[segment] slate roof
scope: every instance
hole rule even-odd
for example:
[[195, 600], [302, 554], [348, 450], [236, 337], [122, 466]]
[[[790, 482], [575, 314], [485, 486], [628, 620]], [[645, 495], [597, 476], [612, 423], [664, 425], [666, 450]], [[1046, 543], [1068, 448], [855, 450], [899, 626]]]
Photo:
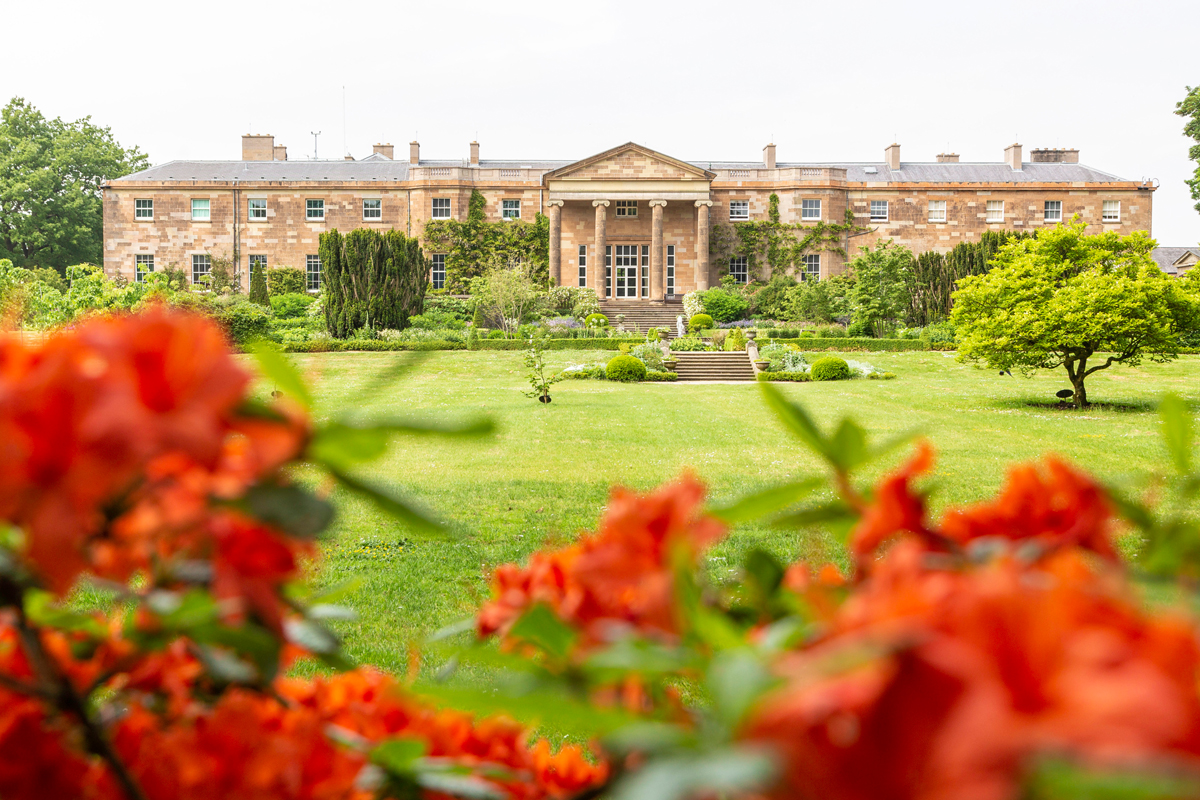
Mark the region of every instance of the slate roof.
[[[403, 181], [409, 178], [408, 160], [392, 160], [373, 154], [357, 161], [333, 160], [258, 161], [170, 161], [113, 181], [169, 181], [208, 180], [341, 182], [348, 181]], [[1011, 170], [1004, 162], [902, 163], [900, 170], [892, 171], [886, 163], [864, 162], [781, 163], [778, 168], [809, 167], [831, 167], [847, 169], [847, 181], [887, 183], [1021, 183], [1038, 182], [1065, 183], [1078, 182], [1097, 183], [1116, 182], [1126, 180], [1083, 164], [1065, 163], [1025, 163], [1020, 171]], [[546, 172], [577, 163], [573, 161], [509, 160], [482, 160], [479, 167], [495, 169], [531, 169]], [[686, 162], [708, 170], [763, 169], [762, 162], [734, 162], [693, 160]], [[470, 166], [465, 160], [421, 160], [420, 167], [453, 167]], [[876, 173], [867, 172], [867, 167], [875, 167]]]
[[1163, 272], [1173, 275], [1177, 274], [1177, 270], [1173, 265], [1186, 254], [1190, 252], [1200, 257], [1200, 247], [1158, 247], [1151, 251], [1151, 256]]

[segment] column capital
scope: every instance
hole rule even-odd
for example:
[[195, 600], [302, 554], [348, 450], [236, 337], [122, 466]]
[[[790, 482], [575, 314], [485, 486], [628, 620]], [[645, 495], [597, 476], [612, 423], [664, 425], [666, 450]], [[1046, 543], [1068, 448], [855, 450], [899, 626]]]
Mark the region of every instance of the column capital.
[[696, 200], [694, 204], [697, 208], [704, 206], [706, 207], [710, 207], [714, 204], [712, 200]]
[[655, 199], [647, 201], [650, 208], [660, 207], [664, 207], [667, 205], [667, 201], [662, 199]]
[[609, 200], [593, 200], [592, 203], [593, 207], [607, 207], [611, 204]]
[[559, 199], [555, 199], [547, 201], [547, 206], [553, 207], [558, 206], [556, 207], [561, 207], [564, 205], [564, 201]]

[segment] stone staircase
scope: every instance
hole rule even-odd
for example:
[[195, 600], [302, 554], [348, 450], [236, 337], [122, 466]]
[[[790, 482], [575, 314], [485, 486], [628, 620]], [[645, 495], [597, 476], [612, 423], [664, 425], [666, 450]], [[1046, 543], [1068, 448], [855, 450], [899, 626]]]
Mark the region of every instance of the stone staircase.
[[680, 381], [755, 381], [754, 367], [750, 361], [747, 352], [742, 352], [676, 352], [672, 355], [679, 361], [676, 370]]
[[618, 323], [617, 314], [623, 314], [625, 330], [643, 334], [651, 327], [665, 327], [669, 329], [669, 338], [676, 338], [677, 332], [676, 317], [683, 314], [682, 303], [651, 303], [647, 301], [607, 301], [600, 304], [601, 311], [608, 319], [610, 325], [616, 327]]

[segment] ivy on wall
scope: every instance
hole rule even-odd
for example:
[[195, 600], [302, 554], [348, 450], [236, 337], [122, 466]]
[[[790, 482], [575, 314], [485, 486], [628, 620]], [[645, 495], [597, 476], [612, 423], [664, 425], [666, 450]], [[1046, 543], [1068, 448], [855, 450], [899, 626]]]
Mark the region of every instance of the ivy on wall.
[[469, 201], [466, 221], [450, 220], [431, 220], [425, 224], [422, 238], [427, 253], [445, 253], [446, 281], [444, 291], [455, 294], [467, 292], [470, 280], [495, 267], [510, 269], [522, 264], [535, 282], [543, 284], [549, 280], [549, 220], [544, 214], [536, 213], [533, 221], [517, 220], [485, 221], [486, 200], [481, 192], [473, 190]]
[[820, 221], [811, 224], [783, 223], [780, 219], [778, 194], [772, 193], [769, 198], [768, 219], [762, 220], [715, 224], [710, 235], [710, 254], [722, 274], [727, 272], [729, 258], [741, 256], [746, 257], [750, 280], [760, 280], [768, 269], [773, 274], [791, 274], [801, 267], [802, 256], [807, 253], [825, 251], [846, 256], [844, 243], [847, 236], [867, 232], [868, 228], [855, 224], [852, 210], [847, 209], [842, 223], [827, 223]]

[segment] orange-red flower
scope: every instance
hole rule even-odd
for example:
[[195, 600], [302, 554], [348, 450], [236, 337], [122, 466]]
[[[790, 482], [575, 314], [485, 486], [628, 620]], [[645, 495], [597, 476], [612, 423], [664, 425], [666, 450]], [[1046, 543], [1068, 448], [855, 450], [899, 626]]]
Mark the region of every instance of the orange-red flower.
[[905, 533], [927, 537], [924, 498], [913, 493], [911, 483], [931, 468], [933, 463], [933, 450], [927, 441], [918, 442], [916, 451], [911, 459], [898, 470], [884, 478], [875, 489], [871, 503], [863, 513], [850, 538], [850, 548], [861, 571], [868, 568], [874, 553], [881, 545], [893, 537]]
[[598, 531], [559, 551], [534, 553], [526, 569], [504, 564], [494, 574], [494, 599], [483, 607], [478, 616], [479, 635], [506, 634], [516, 620], [533, 605], [544, 604], [583, 634], [584, 645], [609, 640], [616, 631], [632, 628], [646, 635], [672, 637], [681, 629], [673, 597], [675, 568], [693, 568], [701, 552], [724, 535], [725, 525], [700, 511], [705, 487], [693, 477], [688, 475], [643, 496], [623, 489], [615, 489]]

